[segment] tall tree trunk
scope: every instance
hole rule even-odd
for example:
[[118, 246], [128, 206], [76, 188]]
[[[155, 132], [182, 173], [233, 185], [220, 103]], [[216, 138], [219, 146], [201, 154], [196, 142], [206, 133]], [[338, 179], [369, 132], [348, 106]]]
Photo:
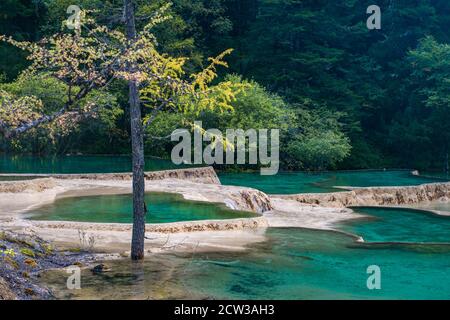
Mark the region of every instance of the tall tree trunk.
[[448, 176], [449, 173], [449, 154], [448, 147], [446, 150], [445, 171]]
[[[131, 127], [132, 149], [133, 183], [133, 225], [131, 249], [131, 256], [132, 260], [140, 260], [144, 258], [145, 221], [145, 217], [146, 213], [144, 201], [145, 184], [144, 175], [144, 158], [143, 131], [138, 86], [137, 81], [131, 80], [129, 83], [129, 96]], [[136, 38], [136, 32], [133, 0], [124, 0], [124, 4], [127, 38], [131, 41]], [[130, 71], [133, 71], [133, 66], [130, 64]]]

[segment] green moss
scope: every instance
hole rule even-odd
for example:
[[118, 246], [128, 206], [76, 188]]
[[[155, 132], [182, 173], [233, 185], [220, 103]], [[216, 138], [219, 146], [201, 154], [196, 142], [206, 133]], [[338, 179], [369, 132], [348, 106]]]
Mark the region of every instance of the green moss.
[[27, 248], [24, 248], [20, 249], [20, 252], [24, 255], [34, 258], [36, 256], [33, 250]]
[[53, 254], [54, 250], [52, 246], [49, 244], [45, 244], [45, 243], [40, 246], [43, 248], [43, 249], [46, 255], [50, 255]]
[[12, 249], [6, 249], [5, 247], [5, 250], [0, 250], [0, 254], [1, 254], [12, 257], [13, 258], [14, 258], [16, 254], [14, 250]]

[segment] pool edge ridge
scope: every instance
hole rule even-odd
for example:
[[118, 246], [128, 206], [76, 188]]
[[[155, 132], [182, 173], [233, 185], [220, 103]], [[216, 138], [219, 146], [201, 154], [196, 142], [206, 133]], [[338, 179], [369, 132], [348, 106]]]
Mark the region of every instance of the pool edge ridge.
[[277, 198], [289, 200], [294, 200], [302, 204], [316, 205], [320, 206], [341, 208], [353, 206], [388, 206], [403, 205], [427, 202], [438, 200], [443, 200], [450, 201], [450, 182], [439, 182], [410, 186], [386, 187], [365, 187], [353, 188], [349, 191], [325, 193], [305, 193], [281, 195], [276, 195]]
[[[145, 232], [154, 233], [159, 233], [168, 234], [192, 232], [213, 231], [223, 231], [246, 230], [250, 230], [260, 228], [268, 228], [268, 221], [262, 216], [257, 217], [216, 220], [183, 221], [166, 223], [158, 223], [146, 224]], [[99, 223], [87, 222], [65, 221], [48, 221], [26, 220], [31, 226], [43, 229], [71, 230], [102, 231], [129, 232], [132, 230], [132, 224], [120, 223]]]
[[[184, 168], [153, 171], [147, 171], [144, 173], [146, 181], [162, 180], [167, 179], [177, 179], [203, 183], [216, 184], [221, 184], [217, 174], [212, 166], [208, 166], [204, 167]], [[95, 180], [132, 180], [132, 172], [123, 172], [121, 173], [94, 173], [72, 174], [30, 174], [8, 173], [0, 173], [0, 177], [22, 177], [39, 178], [70, 179], [74, 180], [78, 179]], [[11, 181], [2, 181], [0, 183], [9, 182]], [[22, 182], [28, 180], [21, 180]]]

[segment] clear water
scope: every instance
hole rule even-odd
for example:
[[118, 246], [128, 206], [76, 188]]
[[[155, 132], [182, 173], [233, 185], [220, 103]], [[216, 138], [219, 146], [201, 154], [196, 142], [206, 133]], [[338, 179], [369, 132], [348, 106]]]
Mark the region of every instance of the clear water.
[[[102, 223], [132, 223], [132, 198], [130, 194], [124, 195], [112, 195], [90, 196], [63, 198], [58, 199], [54, 202], [26, 212], [25, 215], [35, 220], [62, 221], [101, 222]], [[165, 193], [148, 193], [146, 196], [146, 202], [148, 206], [148, 213], [146, 219], [147, 223], [165, 223], [181, 221], [189, 221], [213, 219], [228, 219], [257, 216], [254, 213], [241, 211], [232, 210], [221, 204], [192, 201], [185, 200], [181, 195]]]
[[408, 205], [408, 207], [411, 207], [424, 210], [433, 210], [440, 211], [445, 213], [446, 211], [450, 216], [450, 202], [432, 201], [434, 202], [429, 202], [416, 204], [412, 205]]
[[[144, 263], [132, 263], [127, 259], [106, 263], [112, 267], [112, 272], [94, 276], [89, 270], [83, 270], [81, 281], [82, 290], [66, 290], [67, 274], [61, 271], [45, 273], [41, 280], [53, 289], [59, 299], [184, 299], [188, 298], [231, 299], [450, 299], [450, 246], [411, 245], [407, 246], [399, 245], [372, 246], [355, 244], [351, 238], [338, 233], [296, 229], [272, 228], [267, 230], [267, 241], [250, 246], [246, 252], [222, 253], [202, 253], [179, 255], [172, 254], [148, 256]], [[378, 265], [381, 269], [381, 290], [368, 290], [366, 284], [368, 276], [367, 267], [371, 265]]]
[[[132, 263], [127, 259], [106, 263], [112, 266], [112, 272], [98, 275], [83, 269], [82, 290], [68, 291], [66, 287], [67, 274], [62, 271], [47, 272], [42, 278], [43, 282], [53, 288], [58, 298], [107, 299], [157, 298], [296, 299], [450, 299], [450, 244], [435, 245], [428, 242], [449, 242], [449, 220], [412, 211], [392, 212], [385, 209], [360, 209], [374, 217], [342, 225], [344, 230], [363, 235], [366, 240], [385, 243], [355, 243], [351, 238], [338, 233], [287, 228], [272, 228], [267, 230], [267, 240], [251, 246], [244, 252], [151, 255], [141, 264]], [[281, 173], [276, 176], [261, 176], [257, 173], [220, 174], [222, 183], [254, 187], [271, 194], [336, 191], [333, 186], [403, 186], [442, 181], [441, 177], [422, 178], [410, 175], [408, 171], [355, 171], [357, 172]], [[131, 197], [124, 195], [57, 199], [55, 203], [28, 212], [34, 219], [98, 222], [131, 222]], [[86, 173], [130, 171], [130, 158], [121, 156], [89, 157], [83, 156], [48, 158], [0, 156], [0, 173]], [[234, 218], [253, 215], [230, 210], [221, 205], [186, 201], [175, 195], [149, 194], [147, 221], [157, 223], [193, 220]], [[366, 286], [368, 265], [379, 265], [382, 273], [382, 290], [368, 290]], [[173, 169], [171, 162], [157, 159], [148, 159], [145, 170]], [[394, 244], [385, 242], [408, 242], [408, 244]]]
[[[54, 173], [67, 174], [71, 173], [75, 174], [80, 173], [104, 173], [127, 172], [131, 172], [131, 156], [65, 156], [43, 157], [20, 155], [21, 156], [0, 155], [0, 173], [30, 173], [41, 174]], [[170, 161], [146, 156], [145, 171], [152, 171], [181, 168]]]
[[366, 187], [373, 186], [395, 186], [418, 185], [426, 183], [441, 182], [442, 178], [430, 178], [411, 175], [409, 171], [396, 170], [394, 171], [343, 171], [314, 173], [302, 172], [297, 172], [279, 173], [274, 176], [262, 176], [257, 173], [220, 173], [219, 177], [222, 183], [228, 185], [234, 185], [252, 187], [270, 194], [321, 193], [343, 191], [333, 187], [338, 186]]
[[[414, 185], [450, 180], [440, 176], [419, 177], [411, 175], [409, 171], [393, 170], [381, 171], [343, 171], [314, 173], [302, 172], [281, 172], [274, 176], [261, 176], [259, 172], [251, 173], [218, 173], [222, 184], [252, 187], [271, 194], [320, 193], [327, 192], [342, 191], [333, 187], [338, 186], [351, 186], [355, 187], [378, 186], [395, 186]], [[0, 155], [0, 173], [92, 173], [125, 172], [131, 171], [131, 160], [129, 156], [70, 156], [48, 157]], [[176, 166], [169, 160], [147, 157], [145, 171], [151, 171], [180, 168], [188, 166]], [[0, 176], [0, 180], [11, 179]], [[23, 179], [23, 177], [17, 177], [14, 179]]]
[[437, 178], [448, 181], [450, 180], [450, 173], [448, 173], [441, 171], [435, 171], [429, 172], [431, 171], [426, 171], [424, 172], [420, 172], [420, 175], [424, 177]]
[[363, 208], [352, 208], [358, 212], [369, 216], [372, 218], [354, 220], [340, 225], [339, 228], [348, 232], [362, 236], [366, 242], [410, 242], [419, 243], [440, 242], [446, 242], [450, 244], [450, 217], [445, 217], [422, 211], [406, 209], [365, 207]]

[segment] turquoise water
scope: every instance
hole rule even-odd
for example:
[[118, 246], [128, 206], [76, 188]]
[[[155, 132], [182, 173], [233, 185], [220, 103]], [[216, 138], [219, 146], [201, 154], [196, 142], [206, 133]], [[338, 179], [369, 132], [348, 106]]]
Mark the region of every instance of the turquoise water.
[[419, 209], [428, 210], [433, 210], [450, 213], [450, 202], [432, 201], [433, 202], [428, 202], [411, 205], [411, 207]]
[[450, 180], [450, 173], [443, 172], [439, 172], [433, 171], [435, 172], [430, 172], [424, 171], [426, 172], [420, 172], [420, 175], [424, 177], [437, 178], [448, 181]]
[[[55, 173], [59, 173], [63, 174], [68, 173], [96, 173], [131, 172], [131, 156], [67, 156], [45, 157], [30, 156], [22, 155], [18, 156], [0, 155], [0, 173], [33, 173], [38, 174]], [[181, 168], [181, 166], [176, 166], [169, 160], [157, 159], [159, 158], [146, 157], [145, 170], [152, 171]]]
[[423, 211], [404, 209], [378, 208], [372, 207], [365, 207], [363, 208], [352, 208], [357, 212], [371, 216], [371, 218], [354, 220], [340, 225], [340, 228], [348, 232], [362, 236], [366, 242], [425, 242], [445, 242], [450, 243], [450, 217], [445, 217], [436, 215]]
[[[274, 176], [261, 176], [259, 172], [251, 173], [218, 173], [222, 184], [252, 187], [271, 194], [317, 193], [341, 191], [334, 186], [351, 186], [355, 187], [378, 186], [396, 186], [415, 185], [434, 182], [447, 181], [444, 177], [439, 175], [426, 177], [412, 176], [409, 171], [395, 170], [381, 171], [345, 171], [310, 173], [306, 172], [281, 172]], [[14, 156], [0, 155], [0, 173], [92, 173], [125, 172], [131, 171], [131, 160], [129, 156], [70, 156], [48, 157], [24, 156]], [[147, 157], [145, 170], [150, 171], [181, 168], [187, 166], [176, 166], [169, 160]], [[0, 177], [0, 180], [6, 180], [11, 178]]]
[[[53, 289], [59, 299], [184, 299], [188, 298], [211, 299], [424, 299], [450, 299], [450, 278], [447, 273], [450, 268], [450, 246], [411, 245], [407, 246], [398, 245], [372, 246], [355, 244], [352, 239], [344, 235], [336, 233], [310, 230], [273, 228], [267, 231], [267, 241], [252, 245], [245, 252], [223, 253], [169, 254], [149, 256], [143, 264], [134, 264], [127, 260], [105, 262], [112, 267], [112, 272], [96, 276], [86, 269], [82, 274], [82, 290], [66, 290], [67, 273], [61, 272], [49, 272], [42, 277], [42, 281]], [[366, 284], [368, 276], [366, 272], [369, 265], [378, 265], [381, 270], [381, 290], [368, 290]]]
[[274, 176], [262, 176], [257, 173], [219, 173], [220, 180], [224, 184], [252, 187], [270, 194], [322, 193], [340, 191], [342, 190], [333, 187], [338, 186], [366, 187], [373, 186], [395, 186], [418, 185], [426, 183], [441, 182], [441, 178], [413, 176], [409, 171], [394, 170], [392, 171], [347, 171], [325, 172], [315, 173], [301, 172], [279, 173]]
[[[178, 254], [161, 254], [149, 256], [143, 264], [133, 264], [128, 259], [105, 262], [112, 267], [112, 272], [98, 275], [83, 269], [81, 290], [68, 291], [66, 287], [67, 273], [59, 271], [47, 272], [41, 280], [53, 289], [58, 298], [103, 299], [165, 299], [169, 298], [238, 299], [450, 299], [450, 244], [431, 244], [430, 242], [450, 242], [449, 219], [413, 211], [360, 208], [373, 218], [354, 221], [340, 226], [346, 231], [362, 235], [368, 243], [355, 243], [352, 238], [339, 233], [288, 228], [271, 228], [266, 231], [267, 241], [249, 246], [246, 252]], [[438, 178], [413, 177], [408, 171], [351, 171], [347, 172], [326, 172], [314, 174], [301, 172], [281, 173], [276, 176], [261, 176], [257, 173], [219, 174], [223, 184], [251, 186], [273, 194], [336, 191], [333, 186], [401, 186], [443, 181]], [[33, 219], [98, 222], [131, 222], [131, 199], [128, 194], [57, 199], [54, 203], [27, 212]], [[49, 173], [121, 172], [130, 170], [130, 159], [126, 157], [77, 157], [54, 158], [0, 157], [0, 172]], [[149, 194], [147, 200], [149, 207], [148, 222], [160, 223], [179, 221], [248, 217], [254, 214], [229, 210], [223, 205], [187, 201], [176, 195], [166, 194]], [[381, 269], [381, 290], [368, 290], [366, 286], [367, 275], [366, 270], [369, 265], [378, 265]], [[146, 170], [172, 169], [172, 163], [150, 158]]]
[[[25, 213], [30, 218], [36, 220], [65, 221], [99, 222], [106, 223], [132, 223], [132, 196], [128, 195], [110, 195], [61, 198], [50, 204], [45, 205]], [[148, 193], [146, 196], [146, 202], [148, 206], [148, 213], [146, 219], [147, 223], [164, 223], [182, 221], [188, 221], [214, 219], [228, 219], [257, 216], [256, 214], [228, 209], [225, 205], [221, 204], [200, 202], [184, 200], [181, 195], [165, 193]]]

